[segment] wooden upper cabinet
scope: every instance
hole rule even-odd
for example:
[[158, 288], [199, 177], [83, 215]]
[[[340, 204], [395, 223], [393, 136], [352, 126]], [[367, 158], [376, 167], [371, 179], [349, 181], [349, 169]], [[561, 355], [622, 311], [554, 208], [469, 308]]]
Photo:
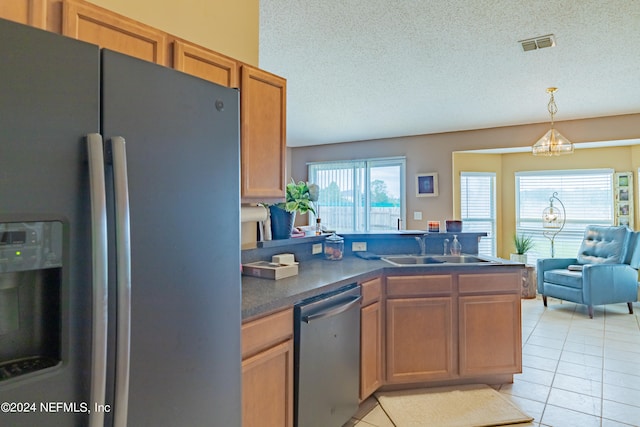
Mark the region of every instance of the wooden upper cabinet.
[[218, 53], [181, 40], [175, 40], [173, 43], [173, 67], [178, 70], [227, 87], [238, 87], [238, 63], [234, 60]]
[[2, 0], [0, 3], [0, 18], [2, 18], [20, 23], [44, 29], [46, 28], [46, 0]]
[[167, 37], [166, 33], [123, 16], [89, 3], [73, 0], [64, 0], [62, 14], [62, 34], [74, 38], [95, 44], [101, 47], [159, 64], [166, 65]]
[[286, 79], [247, 65], [241, 65], [241, 141], [242, 177], [241, 194], [243, 202], [260, 201], [266, 202], [283, 200], [285, 195], [286, 123]]

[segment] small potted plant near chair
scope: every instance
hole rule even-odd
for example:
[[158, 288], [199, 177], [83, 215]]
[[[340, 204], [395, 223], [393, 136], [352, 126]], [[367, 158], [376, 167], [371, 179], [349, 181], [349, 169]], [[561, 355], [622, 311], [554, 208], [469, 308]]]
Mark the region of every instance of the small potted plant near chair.
[[312, 196], [309, 186], [306, 182], [300, 181], [297, 183], [293, 180], [287, 184], [285, 202], [269, 205], [270, 216], [272, 236], [273, 240], [290, 238], [295, 220], [296, 213], [305, 214], [309, 211], [315, 214], [315, 210], [313, 206]]
[[534, 244], [533, 237], [521, 234], [514, 234], [513, 239], [514, 244], [516, 252], [510, 255], [510, 261], [518, 262], [526, 264], [527, 260], [527, 252], [533, 248]]

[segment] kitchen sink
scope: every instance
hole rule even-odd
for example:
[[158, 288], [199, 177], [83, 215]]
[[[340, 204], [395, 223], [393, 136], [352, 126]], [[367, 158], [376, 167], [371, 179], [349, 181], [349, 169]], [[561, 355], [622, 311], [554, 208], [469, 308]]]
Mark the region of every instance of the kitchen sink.
[[399, 266], [416, 265], [452, 264], [476, 264], [491, 263], [491, 261], [483, 259], [473, 255], [391, 255], [387, 256], [383, 256], [382, 259], [391, 264]]

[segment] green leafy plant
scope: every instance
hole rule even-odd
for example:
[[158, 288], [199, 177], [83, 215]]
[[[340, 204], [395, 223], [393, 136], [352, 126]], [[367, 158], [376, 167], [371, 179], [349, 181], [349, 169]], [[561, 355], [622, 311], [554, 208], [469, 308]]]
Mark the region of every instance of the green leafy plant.
[[300, 181], [297, 184], [292, 178], [292, 181], [286, 185], [286, 197], [284, 203], [278, 203], [277, 206], [289, 212], [297, 212], [304, 214], [310, 211], [315, 214], [316, 212], [313, 206], [312, 197], [309, 186], [306, 182]]
[[514, 234], [513, 239], [514, 244], [516, 251], [516, 253], [521, 255], [526, 253], [533, 248], [535, 244], [532, 236], [520, 235]]

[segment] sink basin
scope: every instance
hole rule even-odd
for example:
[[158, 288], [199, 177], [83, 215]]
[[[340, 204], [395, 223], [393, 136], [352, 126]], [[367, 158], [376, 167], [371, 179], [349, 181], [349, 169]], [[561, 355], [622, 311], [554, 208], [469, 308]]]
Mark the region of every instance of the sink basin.
[[429, 264], [441, 264], [445, 262], [437, 260], [430, 256], [420, 256], [402, 255], [397, 256], [388, 256], [382, 257], [382, 259], [393, 264], [404, 265]]
[[476, 264], [489, 263], [490, 261], [471, 255], [390, 255], [388, 256], [383, 256], [382, 259], [392, 264], [400, 266], [413, 265], [451, 264]]
[[488, 261], [472, 255], [443, 255], [441, 256], [433, 256], [433, 258], [446, 263], [477, 263], [490, 262]]

